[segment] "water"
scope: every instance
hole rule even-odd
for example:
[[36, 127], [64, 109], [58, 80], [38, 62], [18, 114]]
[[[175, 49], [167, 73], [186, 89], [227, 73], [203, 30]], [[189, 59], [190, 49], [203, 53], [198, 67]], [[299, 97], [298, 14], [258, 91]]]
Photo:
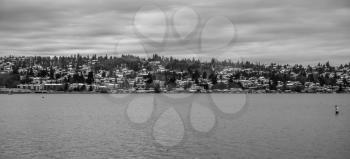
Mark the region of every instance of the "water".
[[[48, 94], [43, 96], [36, 94], [25, 94], [23, 95], [0, 95], [0, 158], [44, 158], [107, 158], [249, 158], [345, 158], [350, 155], [350, 96], [346, 94], [337, 95], [333, 94], [260, 94], [236, 97], [238, 95], [190, 95], [176, 94], [169, 97], [162, 95], [130, 95]], [[336, 116], [333, 109], [335, 104], [340, 106], [340, 114]], [[229, 109], [233, 105], [238, 105], [233, 109]], [[188, 103], [193, 103], [191, 109]]]

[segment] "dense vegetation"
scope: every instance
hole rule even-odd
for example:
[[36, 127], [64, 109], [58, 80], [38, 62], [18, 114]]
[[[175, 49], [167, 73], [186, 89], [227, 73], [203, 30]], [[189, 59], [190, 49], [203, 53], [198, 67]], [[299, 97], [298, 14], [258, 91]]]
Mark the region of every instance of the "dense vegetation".
[[[221, 87], [218, 81], [224, 79], [227, 75], [219, 74], [220, 71], [227, 67], [236, 68], [241, 68], [240, 70], [228, 75], [229, 83], [229, 87], [238, 87], [240, 86], [233, 82], [235, 79], [246, 78], [244, 79], [263, 77], [270, 80], [270, 89], [275, 91], [278, 81], [285, 83], [290, 80], [299, 81], [302, 85], [306, 82], [311, 82], [320, 83], [321, 86], [326, 85], [336, 86], [339, 79], [336, 72], [342, 71], [346, 74], [346, 68], [350, 68], [350, 63], [338, 67], [332, 66], [328, 62], [324, 64], [319, 63], [316, 67], [297, 65], [292, 66], [288, 65], [281, 65], [274, 63], [267, 65], [245, 61], [240, 61], [234, 62], [230, 60], [219, 61], [215, 59], [205, 62], [194, 58], [190, 59], [186, 58], [180, 59], [176, 59], [172, 57], [163, 57], [156, 54], [149, 58], [143, 58], [131, 55], [123, 55], [119, 57], [113, 56], [99, 56], [95, 55], [89, 56], [78, 55], [64, 56], [44, 57], [40, 56], [26, 57], [0, 57], [5, 62], [12, 60], [14, 65], [12, 73], [0, 75], [0, 86], [14, 87], [19, 83], [26, 83], [29, 78], [25, 78], [20, 81], [19, 75], [30, 77], [48, 77], [51, 79], [56, 79], [60, 78], [65, 74], [55, 74], [55, 70], [59, 69], [66, 70], [73, 67], [75, 74], [64, 79], [66, 83], [83, 83], [92, 84], [94, 75], [102, 71], [102, 77], [108, 76], [113, 77], [115, 69], [126, 68], [131, 69], [137, 72], [143, 69], [150, 71], [153, 69], [152, 64], [153, 61], [159, 61], [159, 64], [170, 70], [164, 73], [166, 82], [170, 84], [174, 83], [176, 79], [190, 78], [197, 83], [199, 83], [199, 78], [210, 80], [217, 88]], [[79, 72], [83, 64], [91, 67], [92, 71], [85, 76]], [[343, 82], [345, 87], [350, 85], [344, 77]], [[27, 72], [17, 72], [21, 68], [26, 68]], [[154, 79], [156, 75], [150, 75], [147, 79]], [[35, 66], [41, 66], [41, 69], [36, 69]], [[180, 75], [175, 72], [182, 72]]]

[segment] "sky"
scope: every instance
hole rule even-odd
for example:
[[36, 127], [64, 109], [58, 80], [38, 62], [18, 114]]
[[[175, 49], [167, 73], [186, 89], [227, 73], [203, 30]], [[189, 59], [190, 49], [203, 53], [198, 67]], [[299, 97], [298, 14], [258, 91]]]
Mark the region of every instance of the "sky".
[[97, 54], [118, 56], [122, 54], [133, 54], [141, 56], [148, 56], [154, 53], [165, 56], [186, 57], [195, 57], [201, 59], [208, 59], [212, 58], [238, 60], [247, 60], [265, 63], [275, 62], [280, 63], [288, 63], [311, 64], [328, 61], [335, 64], [350, 62], [350, 0], [219, 0], [215, 1], [199, 0], [143, 0], [61, 0], [57, 1], [49, 0], [0, 0], [0, 56], [17, 55], [23, 55], [27, 56], [38, 55], [46, 56], [80, 54], [86, 55]]

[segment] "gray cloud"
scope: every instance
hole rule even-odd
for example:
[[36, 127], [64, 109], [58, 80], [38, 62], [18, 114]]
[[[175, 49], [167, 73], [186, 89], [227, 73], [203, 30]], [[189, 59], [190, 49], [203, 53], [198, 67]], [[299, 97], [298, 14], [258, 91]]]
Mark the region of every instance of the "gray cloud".
[[[85, 54], [102, 53], [117, 54], [115, 47], [119, 40], [128, 39], [139, 39], [134, 32], [134, 16], [141, 7], [147, 5], [155, 5], [165, 12], [166, 16], [171, 17], [177, 9], [186, 6], [194, 9], [200, 17], [200, 24], [204, 25], [211, 17], [224, 16], [233, 21], [237, 31], [238, 38], [231, 49], [201, 53], [192, 51], [198, 44], [196, 40], [181, 41], [171, 33], [164, 50], [158, 50], [160, 54], [180, 56], [196, 55], [202, 58], [209, 57], [230, 58], [234, 60], [245, 59], [267, 62], [277, 61], [283, 63], [304, 63], [329, 60], [335, 63], [350, 61], [350, 21], [350, 0], [247, 0], [243, 1], [235, 0], [225, 0], [208, 2], [199, 0], [184, 0], [174, 1], [152, 0], [141, 1], [127, 0], [105, 0], [95, 1], [79, 0], [75, 1], [67, 0], [56, 1], [46, 0], [0, 0], [0, 56], [12, 54], [23, 55], [65, 55], [77, 52]], [[209, 47], [219, 45], [233, 34], [225, 33], [228, 25], [224, 23], [217, 23], [209, 29], [204, 40]], [[149, 38], [160, 36], [157, 30], [162, 27], [159, 23], [151, 23], [151, 25], [142, 26]], [[150, 16], [147, 21], [152, 22], [157, 20], [159, 16]], [[134, 41], [126, 45], [134, 51]], [[185, 17], [179, 21], [188, 21]], [[140, 54], [140, 50], [133, 53]]]

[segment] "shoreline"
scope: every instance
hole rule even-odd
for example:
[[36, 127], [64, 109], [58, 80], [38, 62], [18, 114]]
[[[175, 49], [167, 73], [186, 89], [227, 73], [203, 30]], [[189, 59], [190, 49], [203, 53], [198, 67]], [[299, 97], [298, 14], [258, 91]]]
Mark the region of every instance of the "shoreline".
[[98, 94], [306, 94], [304, 95], [309, 94], [350, 94], [350, 92], [346, 92], [338, 93], [335, 92], [331, 93], [325, 93], [321, 92], [309, 93], [291, 92], [276, 92], [270, 93], [272, 92], [267, 93], [255, 92], [204, 92], [195, 93], [187, 92], [164, 92], [160, 93], [148, 92], [122, 92], [114, 93], [110, 92], [106, 93], [96, 92], [42, 92], [44, 93], [38, 92], [10, 92], [12, 93], [4, 92], [0, 92], [0, 95], [6, 95], [25, 94], [36, 94], [40, 95], [47, 94], [93, 94], [91, 95]]
[[186, 90], [178, 91], [174, 90], [170, 91], [164, 91], [156, 93], [154, 90], [121, 90], [115, 91], [117, 90], [101, 91], [66, 91], [44, 90], [34, 90], [15, 88], [0, 88], [0, 94], [6, 94], [10, 95], [15, 94], [212, 94], [210, 93], [219, 94], [350, 94], [350, 92], [348, 91], [339, 92], [335, 91], [328, 92], [326, 91], [321, 91], [309, 92], [305, 91], [299, 92], [288, 90], [283, 91], [281, 90], [227, 90], [219, 90], [197, 91], [193, 92]]

